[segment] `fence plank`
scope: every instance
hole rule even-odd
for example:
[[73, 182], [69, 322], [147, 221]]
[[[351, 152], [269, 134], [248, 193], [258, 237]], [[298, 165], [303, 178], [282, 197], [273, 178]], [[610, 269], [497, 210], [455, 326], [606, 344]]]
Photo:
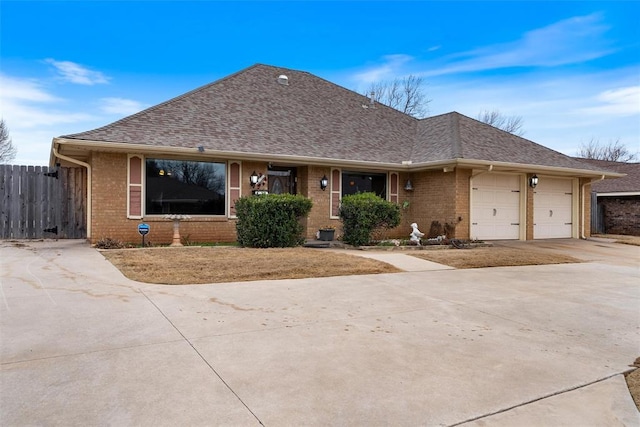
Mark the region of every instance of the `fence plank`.
[[9, 238], [11, 214], [9, 206], [10, 194], [11, 196], [12, 169], [12, 165], [0, 165], [0, 209], [0, 236], [3, 240]]
[[6, 167], [9, 165], [0, 165], [0, 238], [4, 239], [9, 237], [5, 235], [8, 225], [7, 226], [9, 212], [7, 211], [8, 201], [8, 197], [9, 193], [7, 189], [8, 181], [10, 174], [6, 171], [10, 168]]
[[[82, 168], [53, 168], [37, 166], [0, 165], [0, 238], [24, 238], [28, 239], [39, 238], [82, 238], [86, 237], [86, 170]], [[43, 229], [50, 229], [58, 226], [58, 234], [45, 233]], [[58, 171], [58, 179], [45, 175]]]
[[24, 235], [23, 218], [22, 212], [24, 211], [25, 203], [24, 198], [24, 194], [22, 191], [22, 183], [24, 179], [24, 175], [26, 172], [26, 166], [19, 166], [17, 169], [17, 173], [14, 177], [12, 185], [12, 192], [14, 196], [17, 195], [17, 202], [12, 207], [12, 227], [11, 238], [17, 238]]
[[26, 214], [24, 218], [25, 222], [25, 228], [27, 237], [32, 239], [37, 237], [36, 233], [34, 220], [35, 214], [35, 166], [28, 166], [26, 176], [26, 184], [24, 187], [26, 203]]
[[35, 201], [36, 229], [39, 237], [44, 237], [44, 217], [46, 213], [46, 205], [44, 195], [44, 173], [46, 173], [47, 168], [38, 166], [36, 169], [36, 197]]
[[[47, 225], [44, 229], [49, 229], [55, 227], [58, 221], [57, 212], [58, 212], [56, 198], [56, 190], [60, 184], [54, 179], [49, 178], [44, 182], [47, 187], [47, 198], [50, 202], [47, 208]], [[57, 234], [52, 234], [49, 232], [44, 234], [47, 237], [58, 237]], [[56, 168], [48, 168], [46, 173], [51, 173], [55, 172]]]

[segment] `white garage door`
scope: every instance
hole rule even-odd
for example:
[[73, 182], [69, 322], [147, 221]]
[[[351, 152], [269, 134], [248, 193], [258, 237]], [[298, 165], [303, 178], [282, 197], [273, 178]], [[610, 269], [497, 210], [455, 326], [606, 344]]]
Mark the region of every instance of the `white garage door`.
[[548, 178], [540, 178], [539, 182], [534, 191], [534, 239], [555, 238], [568, 238], [572, 237], [572, 212], [573, 190], [573, 181], [570, 179]]
[[520, 233], [520, 176], [488, 173], [472, 178], [472, 214], [471, 237], [483, 240], [512, 239], [519, 239]]

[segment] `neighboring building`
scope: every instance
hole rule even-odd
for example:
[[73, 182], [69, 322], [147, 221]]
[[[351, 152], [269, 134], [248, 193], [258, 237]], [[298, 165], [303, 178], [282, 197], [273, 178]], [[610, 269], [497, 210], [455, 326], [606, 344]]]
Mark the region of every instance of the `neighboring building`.
[[[486, 239], [526, 239], [588, 236], [590, 232], [590, 183], [596, 179], [622, 176], [577, 160], [455, 112], [418, 120], [311, 74], [259, 64], [101, 128], [53, 139], [51, 164], [86, 166], [89, 172], [88, 236], [93, 243], [103, 237], [137, 242], [137, 224], [143, 220], [152, 227], [148, 238], [154, 242], [171, 242], [172, 224], [163, 218], [164, 213], [183, 213], [193, 216], [180, 229], [192, 241], [235, 241], [235, 202], [239, 197], [251, 195], [253, 190], [301, 194], [313, 200], [313, 208], [305, 223], [307, 237], [311, 239], [319, 228], [338, 224], [338, 210], [341, 196], [359, 191], [373, 191], [402, 207], [403, 223], [389, 235], [408, 237], [414, 221], [425, 231], [436, 221], [448, 229], [450, 237]], [[528, 185], [533, 175], [540, 179], [535, 191]], [[327, 179], [327, 189], [320, 188], [322, 177]], [[258, 183], [251, 187], [251, 176], [258, 177]]]
[[640, 163], [615, 162], [589, 159], [577, 159], [590, 165], [627, 175], [619, 179], [611, 180], [596, 181], [591, 185], [592, 197], [592, 229], [593, 233], [619, 234], [640, 236]]

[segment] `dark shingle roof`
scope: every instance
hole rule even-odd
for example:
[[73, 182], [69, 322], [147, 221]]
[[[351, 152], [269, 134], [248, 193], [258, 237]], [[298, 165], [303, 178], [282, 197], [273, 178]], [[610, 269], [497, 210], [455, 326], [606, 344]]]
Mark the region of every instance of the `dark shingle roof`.
[[640, 163], [629, 163], [577, 158], [576, 160], [596, 167], [600, 170], [606, 170], [627, 175], [613, 180], [606, 180], [594, 182], [591, 187], [593, 191], [600, 193], [626, 193], [631, 192], [636, 193], [640, 193]]
[[[178, 97], [98, 129], [62, 137], [67, 139], [105, 142], [140, 144], [157, 147], [175, 147], [194, 148], [202, 145], [207, 150], [243, 153], [399, 164], [408, 160], [419, 163], [464, 159], [551, 166], [564, 168], [598, 170], [596, 166], [586, 164], [535, 143], [454, 112], [420, 120], [380, 104], [371, 107], [366, 97], [306, 72], [258, 64]], [[278, 77], [281, 73], [288, 77], [288, 85], [278, 84]]]
[[412, 155], [413, 162], [424, 162], [451, 159], [464, 159], [533, 165], [555, 166], [565, 168], [594, 170], [593, 166], [581, 163], [570, 157], [521, 137], [517, 136], [458, 113], [454, 112], [424, 119], [418, 124], [417, 139]]
[[[202, 145], [205, 149], [269, 155], [290, 155], [321, 158], [358, 160], [375, 162], [386, 161], [399, 163], [408, 158], [415, 133], [416, 119], [385, 106], [378, 105], [374, 108], [362, 108], [370, 102], [363, 96], [305, 72], [262, 65], [255, 65], [245, 70], [171, 100], [98, 129], [63, 137], [70, 139], [119, 142], [171, 147], [196, 147]], [[278, 84], [277, 79], [280, 74], [288, 75], [289, 85]]]

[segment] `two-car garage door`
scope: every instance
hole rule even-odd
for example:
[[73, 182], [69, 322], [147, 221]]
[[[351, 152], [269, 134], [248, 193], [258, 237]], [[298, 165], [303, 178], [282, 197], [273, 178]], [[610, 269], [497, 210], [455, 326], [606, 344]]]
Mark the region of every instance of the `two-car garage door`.
[[[523, 238], [526, 231], [524, 225], [524, 212], [526, 204], [523, 192], [526, 188], [523, 175], [491, 173], [486, 173], [472, 178], [471, 223], [471, 238], [486, 240], [518, 239]], [[573, 223], [572, 225], [574, 184], [572, 179], [541, 177], [539, 183], [534, 192], [533, 203], [533, 235], [534, 239], [555, 238], [567, 238], [572, 237]]]

